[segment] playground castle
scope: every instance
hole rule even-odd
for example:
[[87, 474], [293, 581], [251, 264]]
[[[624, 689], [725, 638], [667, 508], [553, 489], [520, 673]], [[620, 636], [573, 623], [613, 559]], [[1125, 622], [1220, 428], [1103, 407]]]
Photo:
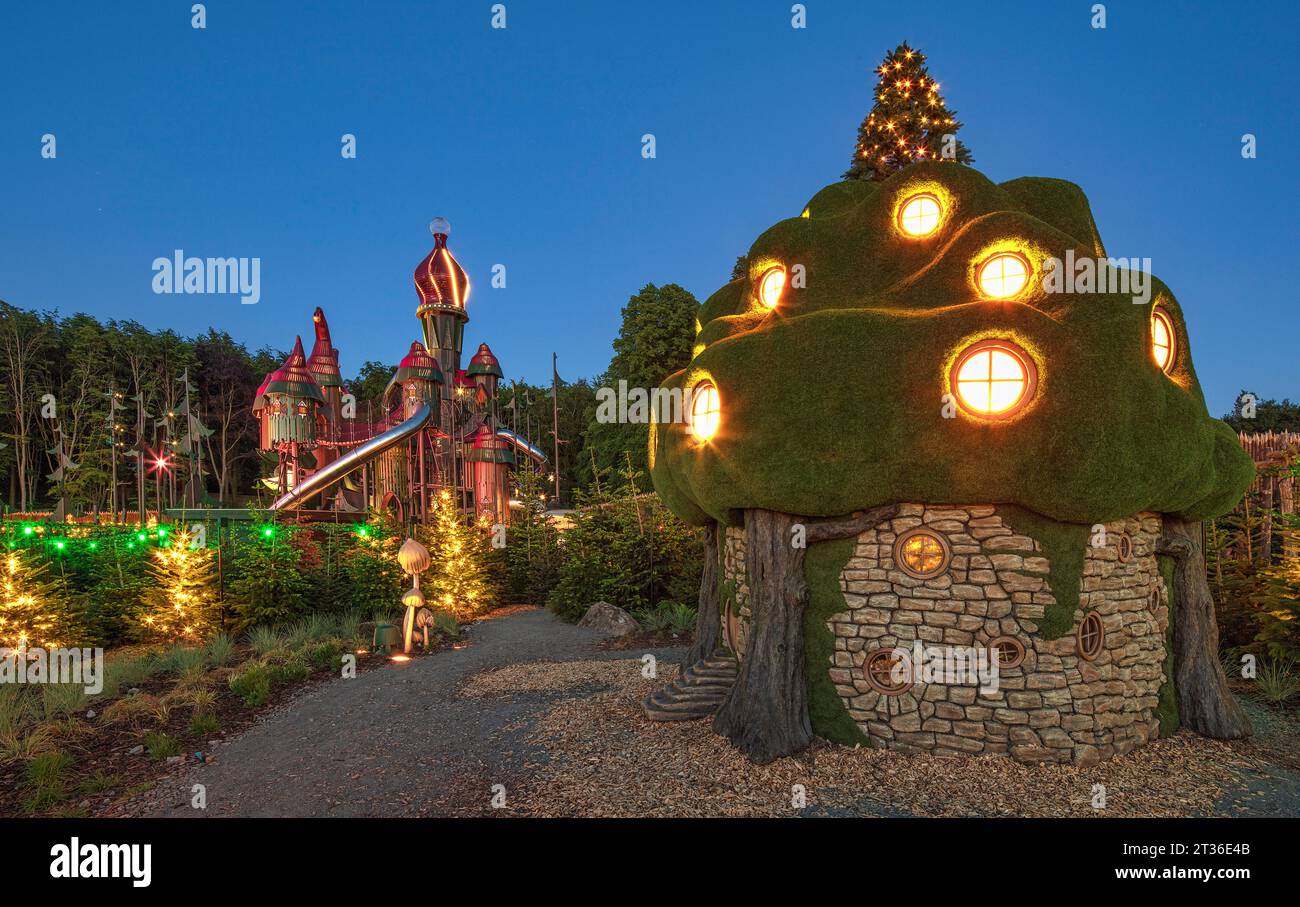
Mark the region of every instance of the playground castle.
[[315, 342], [308, 357], [299, 336], [283, 366], [265, 376], [251, 407], [259, 422], [259, 449], [274, 456], [274, 474], [264, 480], [277, 494], [272, 510], [296, 512], [307, 519], [325, 512], [387, 512], [400, 523], [429, 520], [433, 497], [450, 489], [463, 511], [496, 523], [509, 523], [510, 475], [519, 455], [525, 462], [544, 463], [545, 454], [513, 432], [498, 425], [498, 385], [504, 373], [488, 345], [482, 342], [464, 370], [461, 360], [470, 284], [466, 273], [447, 246], [450, 225], [438, 217], [430, 225], [435, 245], [413, 273], [423, 340], [414, 340], [379, 400], [359, 404], [344, 385], [325, 314], [318, 306], [313, 315]]

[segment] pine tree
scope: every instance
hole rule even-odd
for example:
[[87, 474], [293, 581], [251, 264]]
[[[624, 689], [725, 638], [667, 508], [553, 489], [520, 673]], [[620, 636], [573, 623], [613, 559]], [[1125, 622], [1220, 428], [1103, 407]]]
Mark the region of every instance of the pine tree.
[[15, 649], [27, 647], [54, 648], [66, 643], [62, 636], [66, 629], [66, 605], [60, 584], [45, 578], [49, 565], [35, 561], [28, 552], [18, 549], [9, 551], [0, 562], [0, 647]]
[[213, 552], [205, 548], [193, 547], [193, 540], [187, 531], [177, 531], [165, 545], [154, 550], [150, 572], [157, 585], [146, 593], [144, 600], [145, 608], [141, 620], [146, 632], [167, 640], [196, 642], [205, 638], [213, 627], [212, 601]]
[[956, 112], [948, 108], [939, 92], [940, 84], [930, 76], [926, 67], [926, 56], [904, 42], [887, 55], [877, 70], [879, 78], [874, 92], [875, 106], [860, 126], [853, 162], [843, 178], [879, 181], [910, 164], [925, 160], [954, 160], [967, 165], [974, 161], [969, 149], [955, 136], [962, 124], [956, 120]]
[[434, 563], [421, 582], [431, 604], [446, 610], [459, 618], [479, 613], [490, 603], [491, 587], [487, 561], [490, 553], [488, 536], [489, 528], [481, 525], [470, 526], [463, 521], [450, 490], [442, 489], [435, 499], [433, 510], [434, 521], [427, 531], [427, 545]]

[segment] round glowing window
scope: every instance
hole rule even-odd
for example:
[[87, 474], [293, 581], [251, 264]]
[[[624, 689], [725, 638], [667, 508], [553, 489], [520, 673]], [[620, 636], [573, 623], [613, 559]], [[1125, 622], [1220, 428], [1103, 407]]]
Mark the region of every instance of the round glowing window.
[[690, 426], [692, 434], [701, 441], [706, 441], [712, 438], [717, 431], [720, 421], [720, 400], [717, 389], [712, 382], [704, 381], [695, 386], [692, 393], [690, 416]]
[[943, 572], [950, 562], [951, 554], [948, 544], [941, 536], [930, 530], [922, 528], [915, 528], [902, 533], [894, 543], [894, 560], [899, 569], [910, 576], [919, 579], [931, 578]]
[[760, 283], [759, 295], [763, 305], [769, 308], [775, 308], [779, 302], [786, 283], [786, 273], [783, 267], [778, 266], [769, 269], [763, 274]]
[[885, 695], [894, 696], [907, 692], [913, 686], [912, 671], [910, 659], [905, 652], [893, 649], [878, 649], [868, 655], [864, 667], [864, 676], [869, 686], [877, 692]]
[[1023, 256], [1015, 253], [998, 253], [989, 258], [979, 266], [977, 274], [977, 283], [981, 291], [986, 295], [993, 298], [1008, 298], [1016, 295], [1024, 289], [1029, 279], [1029, 264]]
[[961, 354], [954, 365], [950, 376], [952, 387], [960, 404], [971, 413], [989, 418], [1005, 418], [1016, 412], [1032, 399], [1036, 386], [1036, 370], [1031, 358], [1015, 344], [1000, 339], [975, 343]]
[[901, 207], [898, 217], [899, 228], [906, 234], [913, 237], [922, 237], [930, 235], [938, 228], [942, 218], [942, 210], [939, 202], [933, 195], [921, 194], [909, 198]]
[[1151, 322], [1151, 334], [1152, 354], [1156, 364], [1167, 374], [1172, 368], [1174, 363], [1175, 343], [1175, 333], [1172, 321], [1167, 313], [1157, 308], [1152, 311]]

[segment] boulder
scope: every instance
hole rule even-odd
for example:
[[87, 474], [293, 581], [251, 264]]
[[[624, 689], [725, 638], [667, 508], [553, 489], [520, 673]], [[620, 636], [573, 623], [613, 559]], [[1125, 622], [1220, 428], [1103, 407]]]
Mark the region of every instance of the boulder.
[[640, 630], [640, 625], [630, 614], [623, 609], [605, 602], [597, 602], [591, 606], [580, 620], [578, 626], [598, 630], [613, 636], [623, 636]]

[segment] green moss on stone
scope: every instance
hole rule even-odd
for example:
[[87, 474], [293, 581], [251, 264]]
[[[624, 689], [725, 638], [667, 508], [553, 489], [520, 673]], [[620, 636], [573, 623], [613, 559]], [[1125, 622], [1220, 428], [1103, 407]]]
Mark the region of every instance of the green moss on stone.
[[1168, 737], [1175, 733], [1180, 726], [1180, 721], [1174, 675], [1174, 618], [1177, 605], [1174, 595], [1174, 582], [1175, 562], [1173, 558], [1168, 556], [1159, 556], [1158, 560], [1160, 572], [1168, 594], [1168, 622], [1165, 641], [1166, 655], [1163, 665], [1164, 679], [1159, 691], [1159, 699], [1156, 712], [1160, 725], [1160, 737]]
[[[1049, 561], [1048, 582], [1056, 602], [1045, 607], [1044, 617], [1037, 622], [1040, 635], [1049, 641], [1064, 635], [1074, 627], [1074, 613], [1078, 606], [1090, 529], [1087, 525], [1061, 522], [1046, 518], [1022, 507], [1003, 505], [998, 508], [999, 515], [1016, 533], [1035, 539], [1042, 548], [1042, 552], [1024, 552], [1005, 549], [985, 550], [985, 554], [1008, 553], [1045, 556]], [[1029, 575], [1042, 575], [1027, 571], [1022, 571]]]
[[815, 544], [806, 551], [804, 566], [805, 579], [809, 589], [809, 602], [804, 618], [805, 673], [807, 682], [810, 722], [815, 734], [832, 741], [847, 744], [871, 744], [848, 713], [829, 676], [828, 667], [832, 662], [834, 638], [826, 622], [834, 614], [846, 610], [847, 604], [840, 587], [840, 574], [854, 552], [855, 539], [844, 539]]

